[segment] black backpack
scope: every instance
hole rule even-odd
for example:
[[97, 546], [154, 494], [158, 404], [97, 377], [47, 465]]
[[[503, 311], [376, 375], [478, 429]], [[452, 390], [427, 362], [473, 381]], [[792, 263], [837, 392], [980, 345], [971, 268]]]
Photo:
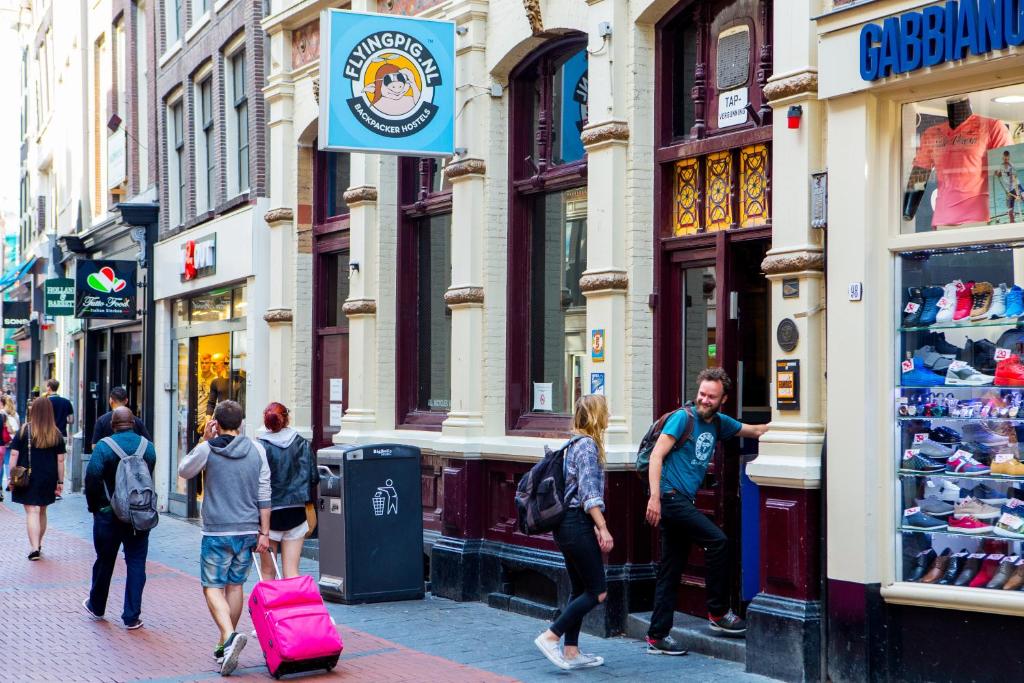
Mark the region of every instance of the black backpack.
[[546, 445], [544, 458], [532, 467], [520, 480], [515, 497], [518, 527], [522, 533], [533, 535], [551, 531], [559, 526], [566, 513], [565, 455], [571, 445], [583, 437], [575, 436], [553, 452]]
[[[688, 418], [684, 430], [680, 437], [676, 442], [677, 445], [685, 443], [692, 435], [697, 417], [691, 401], [687, 401], [682, 408], [668, 411], [652, 424], [642, 439], [638, 448], [635, 464], [635, 469], [639, 477], [645, 480], [649, 469], [650, 457], [668, 419], [680, 410], [686, 410]], [[719, 415], [716, 413], [715, 417], [716, 427], [720, 427]]]

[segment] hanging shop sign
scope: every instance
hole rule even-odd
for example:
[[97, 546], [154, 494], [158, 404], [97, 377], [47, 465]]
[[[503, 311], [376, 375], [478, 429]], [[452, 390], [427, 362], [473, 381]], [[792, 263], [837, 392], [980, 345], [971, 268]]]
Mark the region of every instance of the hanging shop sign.
[[127, 181], [126, 154], [126, 131], [123, 126], [107, 137], [108, 188], [112, 189], [118, 187]]
[[870, 81], [966, 58], [969, 54], [978, 55], [1024, 44], [1024, 0], [950, 0], [943, 4], [885, 19], [881, 26], [873, 23], [864, 25], [860, 34], [860, 74], [863, 80]]
[[73, 316], [75, 312], [75, 280], [68, 278], [53, 278], [46, 280], [44, 284], [45, 304], [44, 311], [46, 316]]
[[75, 287], [75, 318], [136, 319], [136, 300], [137, 294], [136, 261], [93, 260], [91, 261], [79, 261], [76, 268]]
[[448, 22], [326, 9], [321, 15], [320, 96], [319, 137], [321, 149], [426, 156], [450, 156], [454, 154], [455, 84], [455, 24]]
[[198, 239], [186, 241], [181, 247], [180, 278], [181, 282], [187, 282], [202, 277], [216, 274], [216, 232]]
[[2, 327], [5, 329], [17, 329], [30, 323], [31, 309], [29, 302], [4, 301], [2, 304]]

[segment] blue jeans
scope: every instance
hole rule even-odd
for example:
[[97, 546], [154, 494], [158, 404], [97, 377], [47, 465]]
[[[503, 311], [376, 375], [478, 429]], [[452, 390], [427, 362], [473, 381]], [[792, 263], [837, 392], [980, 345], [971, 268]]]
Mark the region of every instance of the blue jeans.
[[119, 547], [123, 546], [127, 573], [122, 619], [127, 626], [140, 619], [142, 595], [146, 580], [145, 568], [148, 551], [149, 531], [136, 531], [130, 526], [117, 519], [112, 512], [99, 512], [94, 514], [93, 539], [97, 557], [93, 567], [89, 604], [94, 614], [103, 615], [105, 611], [110, 585]]

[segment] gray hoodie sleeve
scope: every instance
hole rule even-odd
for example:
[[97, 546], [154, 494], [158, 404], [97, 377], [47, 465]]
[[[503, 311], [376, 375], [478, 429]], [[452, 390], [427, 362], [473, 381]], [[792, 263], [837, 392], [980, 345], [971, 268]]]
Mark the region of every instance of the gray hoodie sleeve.
[[264, 447], [258, 441], [254, 440], [253, 442], [259, 455], [261, 464], [260, 469], [258, 495], [258, 508], [263, 509], [271, 507], [272, 494], [271, 487], [271, 472]]
[[[182, 461], [179, 466], [178, 471], [179, 476], [185, 479], [190, 479], [196, 476], [205, 469], [209, 453], [209, 446], [207, 442], [203, 442], [196, 446]], [[269, 489], [269, 473], [268, 475], [268, 491]]]

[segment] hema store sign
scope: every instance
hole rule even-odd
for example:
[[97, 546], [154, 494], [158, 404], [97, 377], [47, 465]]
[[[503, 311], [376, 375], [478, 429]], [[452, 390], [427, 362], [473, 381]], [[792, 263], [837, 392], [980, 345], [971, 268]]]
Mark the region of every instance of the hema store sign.
[[451, 156], [454, 152], [455, 87], [455, 23], [328, 9], [321, 14], [321, 73], [319, 136], [321, 149], [431, 156]]
[[882, 25], [866, 24], [860, 32], [860, 74], [862, 79], [870, 81], [948, 62], [1024, 44], [1024, 0], [951, 0], [943, 4], [885, 19]]

